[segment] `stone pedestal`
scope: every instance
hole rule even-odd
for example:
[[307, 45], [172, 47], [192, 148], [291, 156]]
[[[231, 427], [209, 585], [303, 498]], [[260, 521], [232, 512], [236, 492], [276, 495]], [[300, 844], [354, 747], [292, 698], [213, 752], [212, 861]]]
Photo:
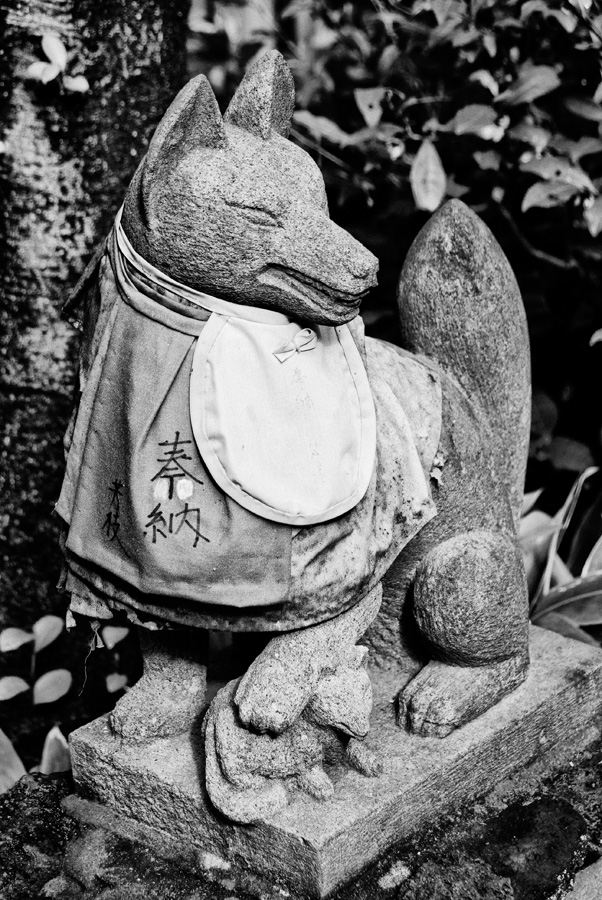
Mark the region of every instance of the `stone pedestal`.
[[324, 803], [304, 796], [265, 822], [251, 826], [234, 826], [211, 808], [203, 788], [203, 760], [199, 738], [189, 735], [160, 740], [144, 747], [124, 746], [112, 735], [105, 716], [73, 733], [70, 738], [74, 777], [83, 799], [69, 798], [67, 808], [78, 817], [150, 844], [157, 853], [180, 859], [186, 865], [227, 870], [231, 877], [250, 869], [305, 896], [323, 898], [362, 869], [387, 848], [455, 806], [488, 792], [495, 784], [535, 760], [552, 770], [576, 755], [600, 734], [602, 723], [602, 651], [537, 628], [531, 628], [531, 670], [526, 683], [483, 716], [444, 739], [413, 737], [395, 726], [393, 700], [401, 685], [394, 673], [374, 672], [375, 702], [369, 742], [386, 760], [382, 776], [369, 779], [353, 772], [329, 772], [335, 783], [335, 798]]

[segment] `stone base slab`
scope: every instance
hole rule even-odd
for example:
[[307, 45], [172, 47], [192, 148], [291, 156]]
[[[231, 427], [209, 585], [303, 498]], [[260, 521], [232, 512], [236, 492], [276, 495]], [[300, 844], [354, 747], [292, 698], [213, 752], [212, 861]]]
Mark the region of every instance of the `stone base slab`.
[[289, 886], [303, 896], [323, 898], [359, 872], [392, 845], [456, 806], [486, 793], [499, 782], [538, 759], [541, 770], [557, 768], [599, 737], [602, 726], [602, 651], [533, 626], [531, 630], [531, 669], [526, 683], [478, 719], [444, 739], [415, 737], [395, 727], [393, 700], [401, 687], [400, 676], [374, 671], [375, 705], [368, 742], [386, 760], [382, 776], [369, 779], [349, 770], [329, 772], [335, 783], [335, 797], [325, 803], [303, 796], [265, 822], [250, 826], [233, 826], [211, 807], [203, 787], [203, 761], [199, 736], [183, 735], [141, 747], [124, 745], [111, 733], [105, 716], [77, 730], [70, 737], [74, 780], [87, 803], [72, 797], [66, 803], [73, 815], [151, 845], [157, 853], [182, 859], [183, 864], [229, 871], [229, 878], [252, 869], [272, 882]]

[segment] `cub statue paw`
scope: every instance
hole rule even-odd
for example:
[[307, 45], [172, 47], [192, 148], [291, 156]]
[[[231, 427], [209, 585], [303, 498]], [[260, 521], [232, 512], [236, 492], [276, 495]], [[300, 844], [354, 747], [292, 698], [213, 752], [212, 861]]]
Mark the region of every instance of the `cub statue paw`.
[[382, 592], [380, 585], [353, 609], [327, 623], [274, 638], [241, 679], [232, 681], [217, 694], [208, 710], [204, 723], [207, 789], [214, 806], [232, 820], [245, 824], [263, 819], [287, 804], [294, 791], [301, 791], [323, 801], [333, 795], [333, 786], [324, 769], [326, 763], [343, 760], [349, 766], [367, 776], [379, 775], [382, 768], [380, 762], [362, 742], [368, 731], [373, 699], [372, 688], [367, 668], [367, 648], [355, 644], [379, 612]]

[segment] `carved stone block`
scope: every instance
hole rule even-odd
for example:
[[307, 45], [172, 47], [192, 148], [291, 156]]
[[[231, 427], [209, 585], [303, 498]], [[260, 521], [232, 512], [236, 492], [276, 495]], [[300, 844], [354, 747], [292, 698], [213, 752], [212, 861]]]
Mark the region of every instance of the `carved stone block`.
[[346, 767], [331, 765], [328, 773], [335, 785], [334, 796], [325, 801], [298, 794], [291, 804], [254, 825], [234, 825], [214, 810], [206, 794], [201, 736], [180, 735], [140, 746], [118, 740], [104, 716], [70, 735], [74, 777], [79, 793], [91, 799], [69, 798], [68, 809], [80, 818], [149, 844], [160, 854], [181, 859], [188, 866], [206, 869], [219, 863], [243, 890], [245, 874], [249, 868], [306, 896], [324, 898], [390, 847], [448, 810], [487, 792], [498, 782], [536, 760], [545, 770], [560, 766], [599, 736], [602, 710], [602, 651], [532, 626], [530, 638], [531, 664], [527, 680], [490, 710], [442, 740], [409, 733], [396, 725], [394, 699], [407, 676], [393, 669], [374, 678], [375, 694], [370, 733], [365, 743], [385, 760], [381, 775], [369, 779]]

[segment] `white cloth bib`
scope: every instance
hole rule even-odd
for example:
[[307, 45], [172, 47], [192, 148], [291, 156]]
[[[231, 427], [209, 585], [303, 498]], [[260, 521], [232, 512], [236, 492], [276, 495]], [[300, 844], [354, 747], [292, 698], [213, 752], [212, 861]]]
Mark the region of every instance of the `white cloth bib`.
[[[190, 385], [190, 408], [193, 433], [204, 463], [220, 488], [243, 507], [269, 520], [294, 525], [309, 525], [331, 520], [353, 508], [366, 493], [373, 470], [376, 451], [376, 428], [374, 403], [363, 361], [347, 326], [304, 328], [275, 312], [272, 322], [249, 320], [250, 307], [245, 308], [245, 319], [213, 313], [199, 338], [194, 355]], [[267, 311], [261, 310], [263, 320]]]
[[373, 397], [363, 362], [348, 326], [304, 328], [281, 313], [262, 308], [236, 304], [201, 292], [179, 283], [150, 264], [133, 249], [121, 225], [121, 209], [116, 218], [116, 239], [122, 255], [160, 291], [179, 296], [212, 313], [196, 344], [190, 380], [190, 415], [194, 438], [204, 463], [217, 485], [242, 507], [266, 519], [290, 525], [310, 525], [331, 520], [356, 506], [368, 489], [376, 457], [376, 423]]

